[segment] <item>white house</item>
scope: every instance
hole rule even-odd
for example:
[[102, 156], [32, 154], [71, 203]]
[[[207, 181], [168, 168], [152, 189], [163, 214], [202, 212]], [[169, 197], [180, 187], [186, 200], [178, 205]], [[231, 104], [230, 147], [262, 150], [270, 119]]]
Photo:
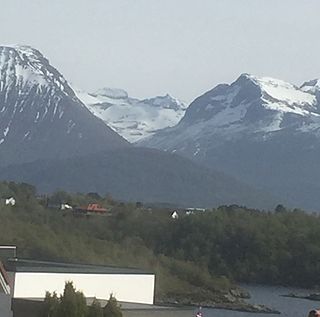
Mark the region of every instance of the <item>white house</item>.
[[16, 201], [14, 197], [10, 197], [10, 198], [5, 199], [5, 205], [7, 205], [14, 206], [16, 203]]
[[171, 214], [171, 218], [174, 219], [178, 219], [179, 217], [179, 215], [177, 211], [175, 211]]
[[73, 207], [71, 205], [64, 203], [63, 202], [60, 206], [60, 209], [63, 210], [73, 210]]

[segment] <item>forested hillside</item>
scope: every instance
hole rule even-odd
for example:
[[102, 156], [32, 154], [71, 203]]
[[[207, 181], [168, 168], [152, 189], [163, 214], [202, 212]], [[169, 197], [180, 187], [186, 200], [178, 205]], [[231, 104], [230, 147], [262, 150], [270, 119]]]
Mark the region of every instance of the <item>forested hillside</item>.
[[[141, 203], [126, 204], [114, 201], [111, 197], [101, 197], [96, 194], [70, 194], [58, 192], [49, 197], [37, 197], [35, 189], [28, 184], [0, 183], [0, 198], [15, 197], [17, 204], [13, 206], [6, 206], [2, 199], [0, 209], [0, 244], [17, 244], [19, 257], [49, 260], [140, 267], [154, 270], [157, 275], [156, 292], [158, 301], [183, 294], [209, 298], [218, 302], [227, 301], [233, 282], [254, 282], [306, 286], [310, 287], [320, 285], [320, 218], [316, 215], [307, 214], [299, 210], [287, 210], [280, 205], [274, 212], [251, 210], [237, 206], [223, 207], [189, 215], [180, 212], [179, 219], [171, 219], [171, 210], [144, 207]], [[92, 202], [97, 202], [108, 209], [108, 215], [80, 215], [73, 212], [47, 208], [47, 204], [55, 205], [62, 202], [77, 206]]]

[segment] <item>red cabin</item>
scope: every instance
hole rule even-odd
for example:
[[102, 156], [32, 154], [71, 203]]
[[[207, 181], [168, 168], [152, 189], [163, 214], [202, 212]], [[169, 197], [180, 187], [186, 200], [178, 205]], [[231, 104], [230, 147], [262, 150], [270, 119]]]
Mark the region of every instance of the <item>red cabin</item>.
[[107, 212], [107, 209], [100, 206], [100, 205], [96, 203], [92, 203], [85, 206], [83, 206], [76, 208], [75, 212], [86, 213], [98, 213], [102, 214]]
[[89, 203], [86, 209], [86, 210], [90, 212], [104, 213], [108, 212], [106, 211], [108, 210], [102, 207], [98, 204], [94, 203], [90, 204]]

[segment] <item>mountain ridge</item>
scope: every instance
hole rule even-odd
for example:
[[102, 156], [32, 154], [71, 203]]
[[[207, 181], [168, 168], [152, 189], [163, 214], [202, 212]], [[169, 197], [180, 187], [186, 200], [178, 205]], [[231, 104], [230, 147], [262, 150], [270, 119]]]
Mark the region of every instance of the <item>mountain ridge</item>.
[[[289, 200], [294, 206], [312, 209], [317, 208], [320, 201], [316, 194], [320, 177], [317, 160], [320, 150], [320, 117], [317, 81], [312, 81], [299, 87], [282, 81], [268, 77], [258, 78], [252, 75], [243, 74], [232, 83], [219, 85], [195, 99], [190, 105], [181, 121], [174, 127], [165, 129], [148, 138], [137, 143], [140, 146], [154, 147], [188, 157], [199, 163], [236, 177], [251, 185], [268, 190], [272, 193]], [[298, 187], [299, 182], [303, 188]]]

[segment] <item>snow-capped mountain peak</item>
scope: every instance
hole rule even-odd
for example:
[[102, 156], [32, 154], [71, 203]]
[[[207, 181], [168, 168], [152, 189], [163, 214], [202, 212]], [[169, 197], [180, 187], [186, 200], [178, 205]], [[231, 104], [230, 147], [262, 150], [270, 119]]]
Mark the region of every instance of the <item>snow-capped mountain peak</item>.
[[[247, 75], [250, 79], [260, 87], [262, 94], [262, 98], [268, 100], [273, 99], [287, 104], [291, 106], [295, 104], [303, 106], [304, 105], [311, 105], [316, 103], [315, 97], [303, 91], [294, 85], [281, 80], [269, 77], [263, 77], [259, 78], [252, 75]], [[283, 111], [287, 111], [284, 108]]]
[[317, 105], [317, 99], [315, 95], [282, 80], [269, 77], [259, 77], [246, 73], [230, 84], [221, 84], [197, 98], [190, 104], [179, 124], [174, 127], [166, 129], [143, 141], [139, 144], [175, 150], [188, 147], [192, 144], [192, 153], [197, 155], [201, 149], [201, 143], [212, 143], [239, 138], [244, 134], [264, 139], [270, 137], [273, 132], [291, 129], [302, 132], [309, 131], [318, 131], [320, 127], [320, 112]]
[[93, 114], [100, 118], [108, 125], [130, 142], [135, 142], [148, 136], [152, 135], [157, 131], [164, 128], [173, 126], [178, 123], [185, 113], [186, 107], [184, 103], [169, 95], [169, 94], [141, 100], [128, 96], [127, 92], [121, 89], [102, 88], [93, 93], [89, 93], [76, 89], [75, 90], [78, 97], [87, 107]]
[[302, 91], [312, 94], [316, 96], [319, 101], [320, 99], [320, 79], [316, 79], [306, 82], [300, 87]]
[[317, 105], [317, 101], [315, 95], [306, 92], [291, 84], [278, 79], [267, 77], [259, 77], [248, 74], [242, 74], [236, 81], [231, 84], [221, 84], [199, 97], [189, 106], [183, 119], [181, 120], [181, 124], [193, 125], [197, 124], [201, 128], [197, 129], [201, 135], [205, 129], [236, 136], [235, 132], [243, 131], [268, 132], [277, 131], [294, 123], [291, 117], [296, 116], [307, 118], [319, 116]]
[[[238, 78], [233, 85], [237, 85], [243, 88], [243, 81], [249, 81], [259, 89], [261, 93], [261, 97], [266, 103], [270, 103], [270, 101], [283, 103], [289, 106], [298, 105], [302, 107], [315, 105], [316, 101], [315, 97], [308, 92], [303, 90], [292, 84], [279, 79], [268, 77], [259, 77], [249, 74], [245, 73]], [[285, 111], [283, 112], [290, 111], [292, 110], [284, 108], [283, 109], [279, 108], [275, 108], [274, 110]]]
[[0, 89], [2, 90], [6, 87], [11, 87], [15, 86], [19, 89], [29, 89], [35, 86], [39, 89], [48, 88], [52, 89], [53, 87], [57, 91], [63, 92], [66, 95], [74, 96], [72, 90], [68, 85], [67, 81], [64, 78], [55, 68], [50, 65], [48, 60], [37, 50], [29, 46], [21, 45], [15, 45], [11, 46], [0, 46], [0, 68], [1, 76]]
[[155, 107], [159, 107], [165, 109], [172, 109], [177, 111], [186, 109], [186, 104], [176, 98], [171, 96], [170, 94], [167, 94], [163, 96], [158, 96], [151, 98], [145, 99], [141, 101], [142, 103], [149, 104]]
[[[103, 123], [103, 122], [92, 115], [75, 95], [72, 89], [61, 73], [51, 65], [48, 60], [37, 50], [28, 46], [14, 45], [12, 46], [0, 46], [0, 146], [1, 160], [0, 165], [9, 162], [13, 163], [13, 159], [29, 161], [34, 158], [51, 157], [67, 157], [75, 153], [79, 154], [89, 149], [93, 152], [97, 151], [109, 144], [126, 144], [128, 143]], [[15, 153], [22, 153], [20, 156]]]

